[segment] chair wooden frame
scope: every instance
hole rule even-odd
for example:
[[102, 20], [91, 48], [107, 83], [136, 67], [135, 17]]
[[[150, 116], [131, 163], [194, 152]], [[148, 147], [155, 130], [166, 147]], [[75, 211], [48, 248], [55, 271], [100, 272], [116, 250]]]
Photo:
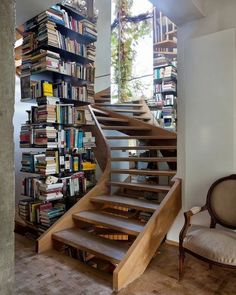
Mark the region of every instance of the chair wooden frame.
[[227, 228], [232, 229], [236, 229], [236, 225], [234, 224], [229, 224], [225, 222], [225, 221], [221, 219], [215, 214], [214, 210], [211, 205], [211, 200], [212, 194], [216, 186], [220, 183], [229, 180], [235, 180], [236, 182], [236, 174], [232, 174], [232, 175], [225, 177], [223, 177], [214, 182], [211, 186], [208, 192], [207, 197], [206, 204], [202, 207], [194, 207], [190, 210], [184, 213], [185, 221], [184, 225], [179, 235], [179, 280], [182, 279], [183, 275], [185, 255], [185, 252], [192, 255], [197, 258], [208, 263], [210, 268], [213, 265], [230, 268], [232, 269], [236, 269], [236, 266], [234, 266], [222, 263], [216, 262], [201, 256], [193, 252], [188, 249], [184, 248], [183, 243], [185, 238], [187, 234], [188, 229], [191, 225], [191, 220], [192, 216], [197, 214], [203, 211], [208, 210], [209, 213], [211, 218], [210, 228], [215, 228], [217, 223]]

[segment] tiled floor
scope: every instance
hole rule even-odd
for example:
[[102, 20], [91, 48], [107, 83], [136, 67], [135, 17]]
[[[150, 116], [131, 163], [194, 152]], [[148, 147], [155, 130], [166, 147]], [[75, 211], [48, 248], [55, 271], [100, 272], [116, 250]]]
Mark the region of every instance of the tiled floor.
[[[56, 251], [51, 251], [45, 254], [37, 255], [34, 251], [34, 242], [16, 234], [16, 248], [15, 287], [15, 295], [22, 295], [34, 294], [41, 295], [49, 295], [53, 294], [62, 295], [107, 295], [112, 294], [111, 283], [107, 280], [94, 274], [93, 271], [89, 271], [74, 259], [60, 255]], [[158, 253], [142, 276], [127, 287], [119, 292], [119, 295], [183, 295], [224, 295], [236, 295], [236, 271], [215, 267], [211, 270], [208, 269], [208, 265], [187, 255], [185, 275], [181, 283], [178, 282], [178, 249], [173, 246], [163, 245]]]

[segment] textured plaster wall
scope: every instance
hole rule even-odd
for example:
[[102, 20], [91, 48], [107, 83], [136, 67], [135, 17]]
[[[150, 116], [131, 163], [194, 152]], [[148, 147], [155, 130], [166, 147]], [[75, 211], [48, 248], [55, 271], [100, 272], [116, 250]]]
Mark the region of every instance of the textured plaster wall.
[[12, 122], [14, 107], [14, 88], [15, 84], [14, 73], [14, 58], [13, 53], [14, 37], [15, 15], [15, 4], [13, 0], [1, 0], [0, 3], [0, 83], [0, 177], [1, 181], [0, 186], [0, 294], [3, 295], [13, 294], [14, 266], [14, 238], [13, 234], [14, 226], [14, 161], [13, 126]]

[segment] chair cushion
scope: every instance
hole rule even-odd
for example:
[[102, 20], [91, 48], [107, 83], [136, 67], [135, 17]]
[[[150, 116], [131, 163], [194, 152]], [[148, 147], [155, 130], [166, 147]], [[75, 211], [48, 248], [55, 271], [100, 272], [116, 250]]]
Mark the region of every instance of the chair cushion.
[[189, 229], [183, 243], [184, 248], [185, 248], [203, 257], [218, 263], [222, 263], [228, 265], [236, 266], [236, 232], [232, 231], [217, 229], [212, 229], [202, 226], [192, 225]]

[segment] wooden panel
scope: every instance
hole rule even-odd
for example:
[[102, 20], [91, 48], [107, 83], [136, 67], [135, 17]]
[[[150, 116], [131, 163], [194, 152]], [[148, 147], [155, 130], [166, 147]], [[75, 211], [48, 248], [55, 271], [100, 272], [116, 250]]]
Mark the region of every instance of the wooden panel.
[[165, 236], [178, 213], [181, 208], [181, 182], [179, 179], [175, 179], [175, 182], [171, 189], [159, 207], [152, 216], [146, 225], [144, 230], [137, 238], [132, 245], [128, 251], [126, 255], [115, 270], [113, 274], [113, 287], [115, 291], [118, 291], [126, 286], [137, 278], [143, 273]]
[[113, 122], [117, 122], [128, 123], [128, 120], [127, 119], [123, 119], [117, 118], [119, 119], [115, 118], [109, 117], [96, 116], [98, 121], [101, 122], [99, 121]]
[[113, 186], [116, 186], [125, 188], [130, 189], [135, 189], [139, 190], [139, 189], [143, 191], [162, 192], [168, 192], [170, 188], [169, 186], [154, 185], [150, 185], [145, 183], [134, 183], [116, 182], [111, 182], [112, 187]]
[[111, 158], [111, 161], [119, 161], [117, 162], [125, 161], [142, 162], [176, 162], [177, 160], [177, 158], [175, 157], [120, 157], [118, 158]]
[[144, 170], [136, 169], [113, 169], [112, 168], [111, 173], [122, 174], [139, 175], [157, 176], [172, 176], [176, 175], [176, 171], [172, 170], [166, 171], [154, 170], [142, 169]]
[[130, 139], [145, 140], [149, 140], [166, 139], [175, 139], [177, 138], [173, 135], [174, 136], [164, 135], [160, 135], [156, 134], [158, 135], [144, 136], [135, 135], [133, 136], [106, 136], [106, 139], [111, 140], [118, 140], [127, 139], [125, 140]]
[[114, 112], [122, 113], [126, 113], [141, 114], [145, 114], [146, 112], [141, 110], [133, 109], [127, 109], [119, 108], [115, 109], [115, 108], [111, 110]]
[[79, 220], [93, 224], [107, 226], [108, 228], [115, 229], [128, 234], [134, 235], [138, 235], [143, 229], [143, 225], [136, 221], [111, 215], [110, 214], [106, 214], [95, 211], [83, 211], [72, 215], [74, 219]]
[[113, 150], [176, 150], [177, 148], [177, 146], [111, 146], [110, 149]]
[[128, 249], [124, 244], [97, 237], [85, 231], [75, 228], [70, 229], [57, 232], [52, 235], [53, 240], [59, 241], [67, 245], [69, 245], [78, 249], [86, 251], [97, 256], [101, 258], [106, 259], [114, 263], [119, 263], [124, 256]]
[[139, 126], [138, 127], [130, 126], [107, 126], [103, 125], [102, 128], [102, 129], [107, 130], [111, 130], [124, 131], [128, 130], [135, 131], [149, 131], [152, 129], [149, 127], [145, 127], [147, 126], [143, 127]]
[[177, 42], [172, 40], [164, 40], [166, 41], [162, 41], [155, 44], [154, 45], [155, 48], [165, 48], [163, 49], [168, 48], [176, 48], [177, 46]]
[[133, 208], [139, 210], [150, 212], [154, 212], [158, 207], [158, 205], [157, 204], [150, 201], [143, 200], [125, 197], [116, 195], [108, 196], [104, 195], [106, 196], [100, 196], [93, 198], [91, 198], [91, 201], [98, 203], [108, 204], [113, 205], [124, 205], [124, 207], [131, 208]]
[[115, 104], [105, 103], [96, 103], [97, 106], [104, 107], [142, 107], [143, 105], [144, 104], [134, 103], [119, 103]]

